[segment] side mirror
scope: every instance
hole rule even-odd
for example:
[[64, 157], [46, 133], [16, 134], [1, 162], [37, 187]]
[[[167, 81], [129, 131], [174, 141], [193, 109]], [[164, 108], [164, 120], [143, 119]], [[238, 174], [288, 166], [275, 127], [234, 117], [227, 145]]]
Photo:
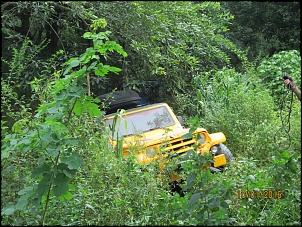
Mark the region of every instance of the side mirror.
[[184, 121], [182, 117], [183, 116], [177, 116], [177, 118], [182, 126], [184, 125]]

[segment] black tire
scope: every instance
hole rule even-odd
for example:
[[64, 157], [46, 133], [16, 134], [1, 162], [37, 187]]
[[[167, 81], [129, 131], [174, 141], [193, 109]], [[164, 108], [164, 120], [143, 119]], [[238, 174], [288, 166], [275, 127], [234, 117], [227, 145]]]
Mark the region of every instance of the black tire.
[[180, 196], [180, 197], [184, 197], [185, 193], [182, 187], [182, 184], [186, 183], [185, 182], [185, 180], [181, 179], [180, 180], [171, 182], [169, 184], [171, 192], [171, 193], [173, 196], [176, 191]]
[[224, 154], [226, 158], [226, 161], [229, 162], [232, 160], [233, 156], [229, 149], [222, 143], [221, 143], [219, 144], [218, 145], [218, 150], [216, 154], [217, 155]]

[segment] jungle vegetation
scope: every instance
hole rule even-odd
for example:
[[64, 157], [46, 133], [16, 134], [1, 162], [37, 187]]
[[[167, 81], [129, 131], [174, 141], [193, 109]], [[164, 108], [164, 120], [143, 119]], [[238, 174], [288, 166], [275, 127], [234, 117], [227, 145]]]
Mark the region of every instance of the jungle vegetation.
[[[1, 113], [1, 225], [51, 225], [102, 225], [177, 225], [276, 226], [301, 225], [301, 103], [290, 90], [286, 88], [280, 78], [284, 72], [290, 74], [301, 89], [300, 22], [300, 2], [263, 2], [245, 1], [239, 2], [182, 1], [1, 1], [2, 40]], [[169, 180], [167, 176], [157, 177], [157, 163], [144, 166], [137, 164], [134, 158], [125, 159], [116, 155], [108, 145], [107, 134], [99, 129], [98, 118], [104, 114], [101, 108], [104, 104], [95, 98], [104, 93], [122, 89], [133, 89], [143, 96], [151, 93], [157, 101], [167, 102], [178, 115], [182, 115], [188, 127], [204, 127], [210, 132], [223, 132], [228, 139], [225, 143], [235, 156], [222, 173], [213, 174], [208, 170], [202, 171], [200, 167], [204, 160], [193, 153], [184, 166], [186, 181], [184, 185], [186, 192], [184, 197], [169, 192]], [[167, 171], [174, 168], [175, 162], [170, 162]]]

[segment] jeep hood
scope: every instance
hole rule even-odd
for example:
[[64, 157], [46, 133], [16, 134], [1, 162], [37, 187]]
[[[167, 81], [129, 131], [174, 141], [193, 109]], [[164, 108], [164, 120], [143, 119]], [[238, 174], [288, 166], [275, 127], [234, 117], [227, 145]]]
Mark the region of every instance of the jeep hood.
[[[168, 131], [164, 129], [158, 129], [143, 133], [143, 134], [125, 137], [123, 139], [123, 148], [126, 149], [130, 146], [136, 144], [134, 145], [138, 145], [146, 147], [172, 140], [179, 138], [180, 138], [188, 133], [190, 129], [184, 128], [180, 128], [172, 131]], [[206, 130], [202, 128], [198, 128], [194, 133], [205, 131], [206, 133]], [[115, 146], [116, 142], [117, 141], [112, 141]]]
[[189, 131], [189, 129], [181, 129], [176, 131], [172, 131], [166, 132], [165, 130], [161, 129], [157, 130], [156, 131], [156, 132], [151, 133], [147, 133], [143, 135], [140, 139], [146, 146], [156, 144], [173, 139], [179, 138], [188, 133]]

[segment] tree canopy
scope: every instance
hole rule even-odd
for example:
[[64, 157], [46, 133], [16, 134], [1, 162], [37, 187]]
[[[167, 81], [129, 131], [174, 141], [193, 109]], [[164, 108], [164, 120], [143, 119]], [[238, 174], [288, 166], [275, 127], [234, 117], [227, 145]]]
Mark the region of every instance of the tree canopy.
[[[85, 1], [75, 2], [44, 2], [2, 2], [1, 6], [2, 14], [2, 28], [3, 58], [9, 61], [12, 57], [12, 51], [15, 47], [19, 51], [24, 43], [29, 42], [25, 53], [28, 57], [22, 63], [22, 76], [16, 75], [16, 79], [21, 86], [25, 86], [35, 77], [43, 77], [41, 70], [44, 61], [59, 50], [64, 50], [64, 55], [60, 56], [56, 64], [60, 64], [69, 57], [82, 51], [89, 45], [90, 40], [85, 40], [81, 37], [84, 32], [88, 30], [92, 20], [98, 18], [104, 18], [107, 22], [107, 28], [111, 31], [110, 38], [121, 44], [125, 51], [129, 53], [127, 58], [121, 59], [115, 54], [107, 55], [105, 61], [109, 64], [113, 63], [122, 69], [120, 76], [111, 75], [107, 78], [99, 78], [92, 76], [92, 89], [97, 95], [116, 88], [130, 87], [136, 89], [141, 89], [145, 87], [147, 82], [157, 80], [163, 84], [164, 90], [175, 96], [177, 91], [183, 93], [191, 89], [189, 83], [195, 75], [211, 70], [218, 70], [225, 66], [233, 66], [239, 68], [244, 57], [243, 52], [249, 48], [248, 55], [250, 60], [256, 59], [258, 55], [263, 57], [270, 56], [282, 50], [295, 49], [299, 50], [300, 44], [299, 2], [270, 3], [250, 2], [190, 2], [182, 1], [168, 2], [146, 1], [128, 2], [121, 1], [105, 2], [89, 2]], [[7, 65], [3, 63], [3, 74], [7, 77]], [[52, 65], [54, 70], [60, 65]]]

